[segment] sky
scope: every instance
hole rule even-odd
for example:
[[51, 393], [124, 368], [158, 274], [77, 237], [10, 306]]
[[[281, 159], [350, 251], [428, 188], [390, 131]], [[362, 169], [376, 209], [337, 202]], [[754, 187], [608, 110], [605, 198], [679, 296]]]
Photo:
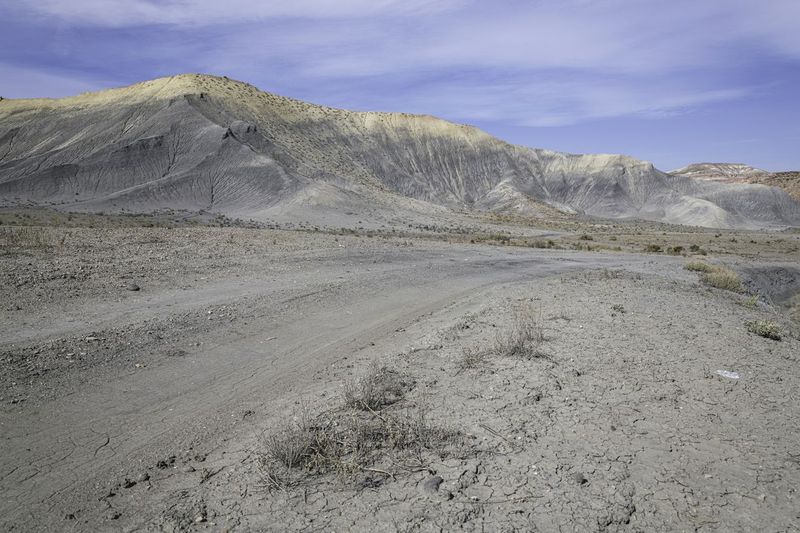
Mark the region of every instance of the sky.
[[186, 72], [223, 75], [253, 84], [263, 90], [331, 106], [359, 110], [394, 111], [429, 114], [475, 126], [516, 144], [577, 153], [622, 153], [650, 161], [667, 171], [696, 161], [741, 162], [771, 171], [800, 168], [800, 0], [225, 0], [0, 0], [0, 96], [8, 98], [65, 96]]

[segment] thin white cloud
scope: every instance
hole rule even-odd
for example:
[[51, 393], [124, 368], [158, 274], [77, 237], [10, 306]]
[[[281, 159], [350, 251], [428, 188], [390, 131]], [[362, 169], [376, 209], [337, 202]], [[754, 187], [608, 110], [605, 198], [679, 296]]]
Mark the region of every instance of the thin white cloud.
[[438, 84], [416, 90], [404, 99], [401, 107], [389, 97], [373, 97], [368, 107], [374, 109], [386, 109], [438, 115], [462, 122], [496, 122], [512, 125], [538, 127], [563, 126], [593, 120], [629, 116], [656, 118], [685, 113], [705, 104], [742, 98], [751, 92], [751, 88], [697, 90], [691, 87], [674, 87], [632, 86], [616, 82], [592, 82], [588, 80], [532, 82], [525, 84], [514, 83], [464, 84], [458, 82]]
[[223, 1], [215, 0], [21, 0], [17, 5], [18, 9], [52, 17], [71, 24], [119, 27], [158, 24], [189, 26], [256, 21], [261, 19], [283, 17], [303, 17], [324, 19], [366, 17], [380, 15], [406, 15], [435, 12], [450, 7], [456, 0], [227, 0]]
[[[150, 59], [162, 70], [173, 63], [175, 72], [194, 70], [230, 75], [289, 95], [346, 107], [418, 111], [463, 120], [488, 120], [532, 126], [559, 125], [619, 116], [667, 116], [717, 102], [745, 97], [758, 80], [744, 83], [729, 73], [767, 57], [800, 59], [800, 33], [793, 27], [800, 18], [800, 0], [602, 0], [560, 0], [485, 2], [477, 0], [284, 0], [19, 0], [13, 9], [58, 21], [58, 25], [132, 28], [168, 24], [169, 40], [115, 51], [116, 57]], [[115, 40], [108, 47], [121, 47]]]

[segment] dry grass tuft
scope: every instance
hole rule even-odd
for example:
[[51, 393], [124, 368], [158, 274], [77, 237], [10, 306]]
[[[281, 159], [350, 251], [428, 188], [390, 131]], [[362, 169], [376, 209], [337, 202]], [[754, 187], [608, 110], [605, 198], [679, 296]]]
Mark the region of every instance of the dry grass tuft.
[[530, 305], [520, 307], [516, 312], [513, 323], [511, 327], [497, 334], [492, 352], [500, 356], [524, 358], [546, 357], [540, 350], [541, 344], [547, 340], [545, 336], [541, 318], [541, 312], [536, 313]]
[[372, 411], [347, 410], [325, 413], [313, 419], [301, 414], [264, 439], [264, 450], [259, 459], [259, 467], [270, 488], [282, 490], [301, 484], [317, 476], [334, 474], [343, 479], [352, 479], [358, 474], [367, 472], [381, 474], [386, 477], [394, 477], [393, 473], [375, 467], [384, 459], [390, 456], [392, 465], [396, 468], [412, 470], [425, 463], [425, 454], [435, 454], [442, 458], [463, 449], [461, 433], [431, 423], [426, 409], [418, 408], [391, 413]]
[[463, 351], [462, 357], [459, 363], [459, 367], [462, 369], [471, 369], [480, 367], [484, 365], [488, 359], [489, 353], [485, 350], [478, 348], [472, 348], [466, 347]]
[[774, 322], [769, 320], [756, 320], [745, 324], [748, 331], [759, 336], [773, 340], [780, 341], [782, 337], [782, 331], [780, 326]]
[[702, 274], [701, 279], [704, 283], [717, 288], [734, 292], [743, 292], [743, 287], [742, 280], [736, 272], [727, 268], [718, 266], [714, 266], [711, 271], [706, 272]]
[[691, 261], [685, 265], [685, 269], [690, 271], [701, 272], [710, 272], [714, 270], [714, 266], [702, 261]]
[[345, 405], [350, 408], [366, 410], [377, 410], [397, 402], [414, 386], [413, 380], [393, 369], [373, 363], [368, 369], [366, 374], [358, 380], [349, 381], [344, 384], [344, 395]]
[[741, 302], [741, 305], [753, 309], [757, 307], [758, 307], [759, 296], [757, 295], [752, 295]]
[[63, 246], [69, 234], [52, 228], [23, 226], [19, 227], [11, 226], [0, 228], [0, 246], [11, 248], [30, 248], [40, 249], [58, 246]]

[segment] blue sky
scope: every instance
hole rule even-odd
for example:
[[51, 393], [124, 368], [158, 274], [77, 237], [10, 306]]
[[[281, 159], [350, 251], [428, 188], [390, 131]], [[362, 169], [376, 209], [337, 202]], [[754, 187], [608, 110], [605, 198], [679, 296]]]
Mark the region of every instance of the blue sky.
[[649, 160], [666, 171], [696, 161], [742, 162], [770, 170], [800, 169], [800, 0], [499, 0], [494, 2], [471, 0], [0, 0], [0, 97], [63, 96], [184, 72], [212, 73], [246, 81], [266, 90], [323, 104], [352, 109], [425, 113], [477, 126], [514, 143], [565, 151], [623, 153]]

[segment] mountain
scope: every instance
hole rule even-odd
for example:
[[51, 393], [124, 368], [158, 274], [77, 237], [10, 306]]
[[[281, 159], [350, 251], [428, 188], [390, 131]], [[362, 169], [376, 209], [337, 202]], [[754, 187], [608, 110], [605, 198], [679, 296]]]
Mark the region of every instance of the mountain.
[[701, 180], [722, 181], [746, 181], [747, 179], [762, 176], [769, 174], [767, 171], [743, 164], [737, 163], [696, 163], [670, 172], [671, 175], [688, 177]]
[[652, 164], [621, 155], [575, 155], [511, 145], [474, 128], [431, 117], [398, 113], [354, 112], [315, 105], [260, 91], [251, 85], [215, 76], [187, 74], [144, 82], [132, 86], [60, 99], [0, 100], [0, 198], [4, 204], [37, 203], [73, 210], [150, 210], [169, 207], [267, 219], [298, 219], [336, 224], [344, 215], [357, 219], [378, 219], [396, 224], [409, 214], [445, 217], [454, 210], [508, 212], [539, 216], [560, 212], [612, 218], [636, 218], [715, 227], [779, 227], [800, 225], [800, 206], [780, 189], [761, 185], [720, 183], [660, 172]]
[[800, 172], [777, 172], [773, 173], [742, 164], [720, 163], [696, 163], [670, 172], [670, 175], [688, 177], [696, 179], [722, 182], [727, 183], [744, 183], [759, 184], [781, 188], [796, 200], [800, 202]]

